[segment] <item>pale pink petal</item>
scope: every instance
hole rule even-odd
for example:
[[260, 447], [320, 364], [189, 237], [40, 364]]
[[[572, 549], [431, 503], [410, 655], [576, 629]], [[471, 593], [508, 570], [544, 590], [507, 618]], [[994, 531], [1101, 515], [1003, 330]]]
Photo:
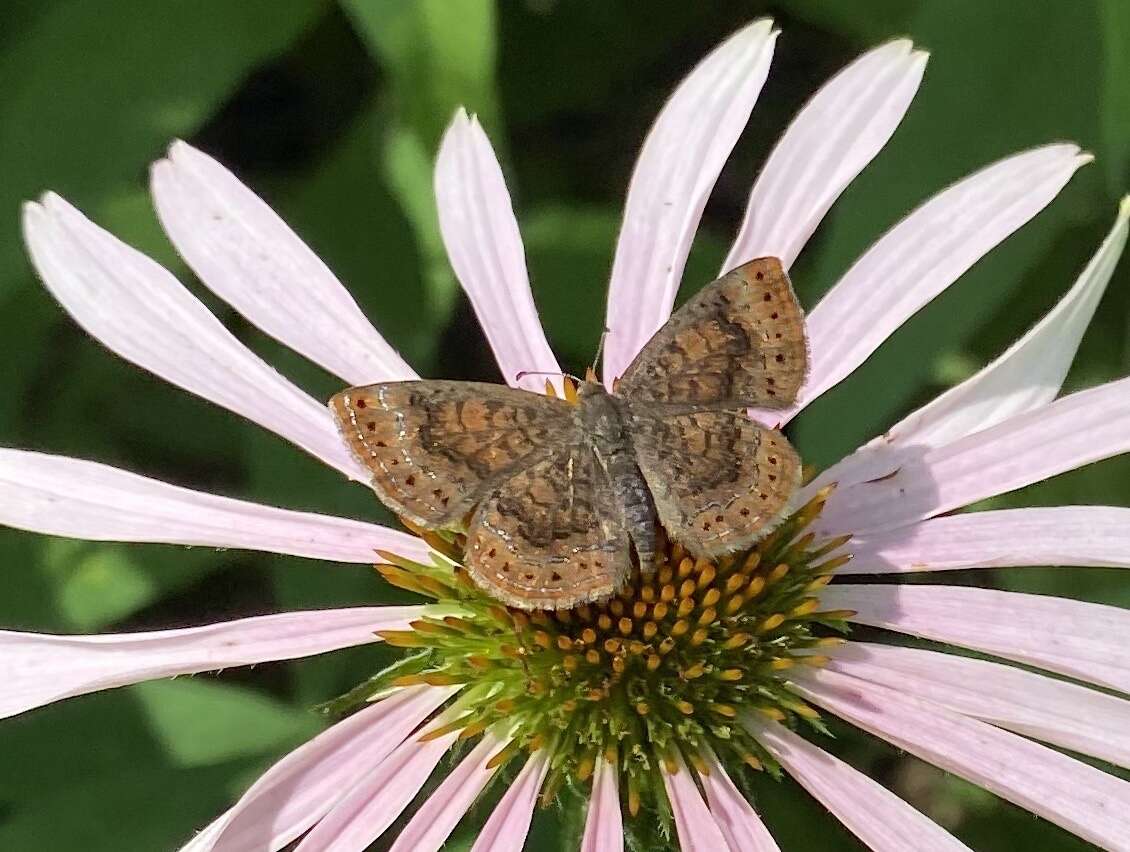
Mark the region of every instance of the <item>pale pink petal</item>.
[[388, 629], [406, 629], [409, 622], [423, 614], [422, 606], [368, 607], [307, 611], [261, 616], [191, 628], [145, 632], [83, 636], [0, 631], [0, 719], [61, 699], [151, 679], [308, 656], [380, 640], [373, 631]]
[[[394, 751], [354, 785], [313, 828], [296, 848], [299, 852], [362, 852], [387, 830], [417, 795], [439, 762], [458, 738], [458, 732], [452, 732], [423, 743], [415, 736], [408, 737]], [[453, 705], [420, 731], [422, 735], [447, 724], [466, 711]]]
[[24, 205], [24, 235], [33, 261], [47, 288], [83, 328], [113, 352], [172, 383], [243, 416], [279, 434], [351, 478], [368, 483], [370, 477], [353, 456], [339, 434], [330, 412], [271, 368], [231, 335], [207, 308], [162, 267], [96, 226], [60, 197], [48, 193], [39, 204]]
[[780, 257], [786, 268], [791, 265], [834, 201], [889, 140], [905, 114], [921, 82], [928, 54], [913, 50], [910, 40], [901, 39], [883, 45], [859, 57], [822, 87], [798, 114], [769, 156], [753, 188], [742, 225], [722, 269], [723, 273], [759, 256]]
[[709, 769], [709, 774], [700, 776], [711, 814], [732, 849], [742, 852], [779, 852], [779, 848], [766, 827], [747, 800], [731, 781], [717, 757], [707, 748], [701, 755]]
[[1130, 634], [1130, 610], [1061, 598], [970, 587], [919, 585], [835, 585], [820, 593], [825, 608], [854, 610], [856, 614], [849, 620], [981, 651], [1125, 692], [1130, 692], [1130, 649], [1123, 638]]
[[999, 567], [1057, 566], [1130, 567], [1130, 508], [1099, 506], [1068, 506], [974, 512], [929, 519], [909, 526], [862, 536], [851, 542], [852, 561], [838, 570], [842, 574], [896, 573]]
[[831, 656], [830, 669], [935, 702], [957, 712], [1039, 740], [1130, 768], [1130, 702], [1098, 691], [1003, 664], [922, 649], [853, 642], [828, 652]]
[[212, 842], [189, 844], [193, 852], [245, 852], [252, 849], [263, 852], [278, 852], [309, 829], [361, 780], [372, 767], [382, 762], [438, 707], [460, 688], [419, 686], [401, 690], [348, 717], [281, 759], [259, 778], [229, 811], [202, 832]]
[[703, 799], [688, 768], [678, 753], [674, 756], [679, 769], [671, 774], [660, 760], [659, 767], [673, 812], [679, 841], [682, 852], [728, 852], [731, 848]]
[[1105, 849], [1124, 850], [1130, 833], [1130, 784], [1044, 746], [976, 720], [958, 715], [932, 703], [906, 696], [902, 691], [868, 683], [834, 671], [806, 672], [797, 687], [813, 701], [837, 715], [911, 753], [1000, 796]]
[[874, 780], [779, 724], [750, 716], [745, 720], [746, 726], [791, 776], [871, 849], [877, 852], [929, 852], [933, 850], [969, 850], [964, 844]]
[[667, 321], [683, 274], [685, 263], [707, 199], [724, 164], [745, 125], [767, 76], [777, 34], [768, 19], [754, 22], [722, 43], [691, 72], [666, 103], [645, 141], [632, 175], [611, 275], [606, 325], [603, 378], [608, 385], [625, 370], [640, 348]]
[[507, 739], [489, 730], [470, 753], [459, 763], [419, 809], [391, 847], [389, 852], [436, 852], [444, 843], [460, 820], [494, 775], [495, 770], [486, 768], [486, 763], [508, 743]]
[[549, 753], [543, 749], [529, 758], [494, 810], [476, 839], [472, 852], [522, 852], [529, 830], [535, 804], [549, 767]]
[[618, 792], [616, 767], [600, 757], [595, 768], [592, 792], [590, 798], [583, 839], [580, 852], [623, 852], [624, 846], [623, 824]]
[[926, 202], [888, 232], [856, 262], [807, 317], [811, 349], [810, 375], [793, 409], [772, 414], [773, 422], [784, 421], [854, 371], [903, 323], [957, 279], [978, 260], [1052, 201], [1078, 168], [1092, 159], [1070, 144], [1054, 144], [1015, 155], [973, 174]]
[[0, 448], [0, 524], [36, 532], [95, 541], [152, 542], [225, 548], [241, 548], [342, 562], [369, 563], [377, 561], [376, 549], [389, 550], [414, 561], [429, 562], [428, 547], [417, 537], [377, 525], [325, 515], [281, 509], [186, 489], [93, 462], [26, 451]]
[[836, 534], [842, 531], [858, 534], [891, 529], [1001, 494], [1130, 450], [1130, 379], [1124, 379], [1073, 394], [918, 456], [905, 458], [895, 473], [880, 480], [860, 483], [832, 493], [819, 525], [822, 532]]
[[508, 384], [542, 392], [549, 377], [560, 391], [560, 376], [530, 375], [519, 378], [520, 372], [559, 373], [560, 367], [545, 337], [530, 289], [522, 240], [502, 171], [489, 141], [476, 118], [459, 109], [443, 137], [435, 166], [435, 192], [442, 237], [452, 266], [473, 307]]
[[1018, 415], [1045, 406], [1057, 396], [1080, 343], [1124, 249], [1127, 239], [1130, 197], [1122, 202], [1114, 227], [1068, 293], [1060, 301], [1053, 310], [993, 363], [915, 412], [852, 455], [827, 470], [810, 487], [810, 491], [834, 481], [843, 486], [886, 476], [898, 467], [901, 458], [949, 443]]
[[351, 296], [330, 270], [270, 207], [218, 162], [180, 140], [171, 145], [166, 159], [156, 162], [151, 169], [151, 191], [160, 221], [182, 257], [207, 286], [259, 328], [352, 385], [416, 378], [416, 374], [370, 324]]

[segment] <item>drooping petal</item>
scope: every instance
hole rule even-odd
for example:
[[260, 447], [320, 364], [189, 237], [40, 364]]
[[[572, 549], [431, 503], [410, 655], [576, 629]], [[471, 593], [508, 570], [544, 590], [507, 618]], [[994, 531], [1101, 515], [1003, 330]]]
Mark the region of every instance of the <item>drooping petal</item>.
[[996, 794], [1105, 849], [1123, 849], [1130, 834], [1130, 784], [1051, 749], [985, 723], [956, 714], [929, 702], [907, 696], [904, 692], [852, 678], [838, 672], [822, 671], [803, 674], [802, 694], [831, 712], [911, 753]]
[[1092, 158], [1071, 144], [1054, 144], [1015, 155], [969, 176], [923, 204], [884, 235], [848, 271], [808, 316], [808, 333], [811, 346], [810, 374], [793, 408], [772, 414], [773, 422], [785, 421], [852, 372], [909, 318], [962, 275], [973, 264], [1052, 201], [1075, 171]]
[[[435, 169], [435, 190], [441, 233], [453, 269], [473, 307], [508, 384], [534, 391], [544, 391], [546, 375], [518, 376], [523, 371], [555, 374], [561, 371], [545, 337], [531, 293], [522, 241], [502, 172], [489, 140], [476, 119], [459, 109], [441, 142]], [[560, 377], [549, 377], [561, 391]]]
[[1003, 664], [926, 650], [853, 641], [831, 652], [830, 669], [940, 704], [954, 711], [1042, 741], [1130, 768], [1130, 702], [1098, 691]]
[[522, 852], [529, 830], [534, 808], [549, 765], [550, 754], [543, 748], [529, 758], [494, 810], [476, 839], [472, 852]]
[[309, 829], [363, 778], [373, 767], [386, 759], [432, 712], [459, 688], [419, 686], [398, 691], [338, 723], [280, 760], [258, 779], [231, 809], [202, 833], [215, 839], [210, 844], [193, 846], [193, 852], [244, 852], [249, 849], [278, 852]]
[[752, 190], [742, 225], [721, 271], [725, 272], [757, 257], [776, 256], [788, 269], [838, 196], [886, 144], [904, 116], [920, 84], [928, 57], [924, 51], [913, 51], [910, 40], [901, 39], [876, 47], [850, 64], [821, 88], [797, 115], [768, 158]]
[[260, 329], [352, 385], [417, 378], [416, 373], [369, 323], [352, 297], [330, 270], [269, 206], [218, 162], [179, 140], [171, 145], [166, 158], [155, 163], [151, 171], [151, 191], [160, 221], [178, 251], [204, 284]]
[[[417, 795], [439, 762], [458, 738], [457, 731], [423, 742], [415, 735], [407, 738], [354, 785], [311, 830], [297, 847], [298, 852], [362, 852], [385, 832]], [[421, 736], [453, 721], [465, 711], [456, 707], [450, 707], [419, 732]]]
[[615, 766], [604, 760], [603, 756], [598, 759], [594, 772], [592, 792], [590, 798], [586, 820], [585, 829], [580, 852], [623, 852], [624, 846], [623, 822], [617, 786], [617, 775]]
[[832, 493], [820, 522], [820, 531], [836, 535], [841, 531], [859, 534], [892, 529], [998, 495], [1130, 450], [1130, 379], [1123, 379], [1074, 394], [918, 456], [907, 456], [894, 473], [877, 481], [866, 481]]
[[89, 461], [0, 447], [0, 524], [41, 533], [98, 541], [152, 542], [225, 548], [242, 548], [342, 562], [369, 563], [376, 561], [376, 549], [388, 550], [416, 561], [428, 562], [428, 549], [419, 538], [384, 527], [331, 516], [275, 508], [183, 488]]
[[85, 330], [115, 353], [160, 377], [270, 429], [351, 478], [366, 483], [370, 478], [340, 437], [329, 410], [286, 380], [239, 342], [188, 290], [159, 265], [100, 229], [60, 197], [48, 193], [39, 204], [24, 205], [24, 235], [33, 261], [47, 288]]
[[435, 852], [440, 849], [454, 828], [493, 776], [495, 770], [486, 768], [487, 761], [507, 744], [507, 739], [489, 730], [470, 753], [460, 762], [420, 808], [401, 832], [389, 852]]
[[769, 20], [759, 20], [730, 37], [701, 62], [679, 86], [660, 113], [643, 146], [631, 180], [610, 280], [603, 374], [607, 386], [622, 373], [645, 342], [663, 325], [670, 313], [702, 211], [725, 162], [744, 127], [767, 76], [777, 34]]
[[676, 754], [677, 772], [669, 772], [663, 762], [659, 761], [659, 767], [674, 816], [680, 847], [685, 852], [728, 852], [731, 848], [703, 799], [686, 765], [680, 756]]
[[932, 852], [936, 850], [951, 852], [968, 851], [968, 847], [874, 780], [777, 723], [750, 717], [745, 718], [746, 727], [780, 763], [782, 767], [874, 852]]
[[897, 573], [997, 567], [1060, 566], [1130, 567], [1130, 508], [1093, 506], [1065, 506], [973, 512], [934, 518], [904, 527], [862, 536], [851, 542], [852, 561], [838, 570], [843, 574]]
[[918, 585], [836, 585], [823, 590], [820, 601], [829, 609], [849, 609], [857, 613], [849, 620], [985, 652], [1124, 692], [1130, 692], [1130, 652], [1122, 638], [1130, 634], [1130, 610], [1054, 597], [969, 587]]
[[0, 714], [2, 718], [69, 697], [138, 682], [271, 661], [293, 659], [377, 641], [376, 630], [403, 629], [423, 612], [422, 606], [366, 607], [295, 612], [247, 618], [192, 628], [132, 633], [79, 636], [0, 631]]
[[886, 476], [898, 466], [900, 457], [929, 448], [936, 448], [1051, 402], [1058, 394], [1082, 338], [1125, 247], [1130, 216], [1130, 197], [1124, 199], [1112, 230], [1070, 290], [1044, 318], [994, 362], [912, 414], [849, 457], [825, 471], [811, 486], [814, 490], [833, 480], [843, 486]]
[[766, 827], [747, 800], [732, 782], [714, 753], [706, 748], [701, 755], [709, 770], [708, 774], [700, 776], [710, 813], [732, 849], [742, 852], [780, 852], [779, 848]]

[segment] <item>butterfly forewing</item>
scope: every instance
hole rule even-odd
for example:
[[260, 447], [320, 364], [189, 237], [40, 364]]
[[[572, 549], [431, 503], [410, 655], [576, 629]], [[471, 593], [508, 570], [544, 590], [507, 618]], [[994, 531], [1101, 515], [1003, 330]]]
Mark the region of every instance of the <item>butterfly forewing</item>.
[[678, 411], [672, 406], [627, 404], [627, 416], [637, 462], [651, 492], [659, 518], [671, 537], [697, 556], [715, 556], [745, 548], [771, 531], [787, 514], [789, 501], [799, 484], [800, 466], [798, 455], [781, 433], [752, 421], [741, 411]]
[[498, 385], [450, 381], [413, 381], [384, 383], [348, 389], [332, 397], [329, 404], [354, 454], [372, 472], [372, 487], [388, 507], [417, 524], [429, 528], [458, 527], [473, 507], [487, 495], [492, 484], [543, 459], [571, 436], [571, 407], [566, 402]]
[[494, 487], [473, 516], [467, 532], [466, 567], [477, 583], [503, 602], [523, 608], [559, 609], [609, 596], [622, 587], [629, 573], [628, 541], [611, 487], [587, 444], [564, 447], [549, 458], [522, 469]]
[[719, 408], [749, 406], [776, 408], [788, 406], [795, 398], [808, 370], [803, 314], [784, 269], [776, 258], [760, 258], [737, 268], [708, 285], [681, 307], [644, 347], [617, 382], [616, 392], [634, 401], [697, 403]]

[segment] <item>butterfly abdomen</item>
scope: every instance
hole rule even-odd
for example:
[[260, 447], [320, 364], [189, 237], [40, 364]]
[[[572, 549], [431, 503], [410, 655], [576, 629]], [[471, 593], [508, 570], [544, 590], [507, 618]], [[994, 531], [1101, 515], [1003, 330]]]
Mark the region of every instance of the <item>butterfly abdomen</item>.
[[586, 435], [599, 466], [603, 471], [621, 510], [623, 526], [635, 547], [641, 570], [649, 575], [654, 569], [658, 545], [657, 517], [651, 493], [637, 464], [631, 442], [631, 437], [626, 428], [624, 407], [620, 400], [606, 393], [600, 385], [584, 385], [580, 398], [581, 433]]

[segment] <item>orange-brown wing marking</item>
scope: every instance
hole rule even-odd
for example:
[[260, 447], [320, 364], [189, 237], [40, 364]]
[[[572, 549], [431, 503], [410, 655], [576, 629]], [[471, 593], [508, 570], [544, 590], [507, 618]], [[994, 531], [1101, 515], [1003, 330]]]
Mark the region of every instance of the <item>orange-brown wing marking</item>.
[[625, 398], [638, 401], [696, 403], [718, 408], [762, 407], [782, 409], [793, 402], [806, 375], [808, 359], [803, 314], [786, 273], [777, 258], [760, 258], [737, 268], [708, 285], [681, 307], [644, 347], [617, 382], [616, 391]]
[[701, 411], [666, 413], [664, 407], [645, 404], [641, 407], [629, 405], [629, 426], [638, 464], [652, 494], [657, 512], [669, 535], [697, 556], [715, 557], [747, 547], [770, 532], [787, 514], [790, 500], [800, 484], [801, 466], [797, 453], [782, 434], [750, 420], [743, 412]]
[[492, 484], [524, 466], [532, 465], [563, 444], [575, 429], [570, 404], [532, 393], [491, 384], [449, 381], [413, 381], [385, 383], [347, 389], [332, 397], [329, 404], [354, 455], [372, 472], [371, 485], [385, 505], [418, 525], [430, 528], [457, 528], [474, 505], [486, 496]]
[[522, 609], [561, 609], [611, 596], [622, 588], [630, 572], [628, 540], [611, 487], [589, 448], [578, 444], [521, 471], [496, 486], [475, 512], [467, 532], [466, 568], [474, 580], [496, 598]]

